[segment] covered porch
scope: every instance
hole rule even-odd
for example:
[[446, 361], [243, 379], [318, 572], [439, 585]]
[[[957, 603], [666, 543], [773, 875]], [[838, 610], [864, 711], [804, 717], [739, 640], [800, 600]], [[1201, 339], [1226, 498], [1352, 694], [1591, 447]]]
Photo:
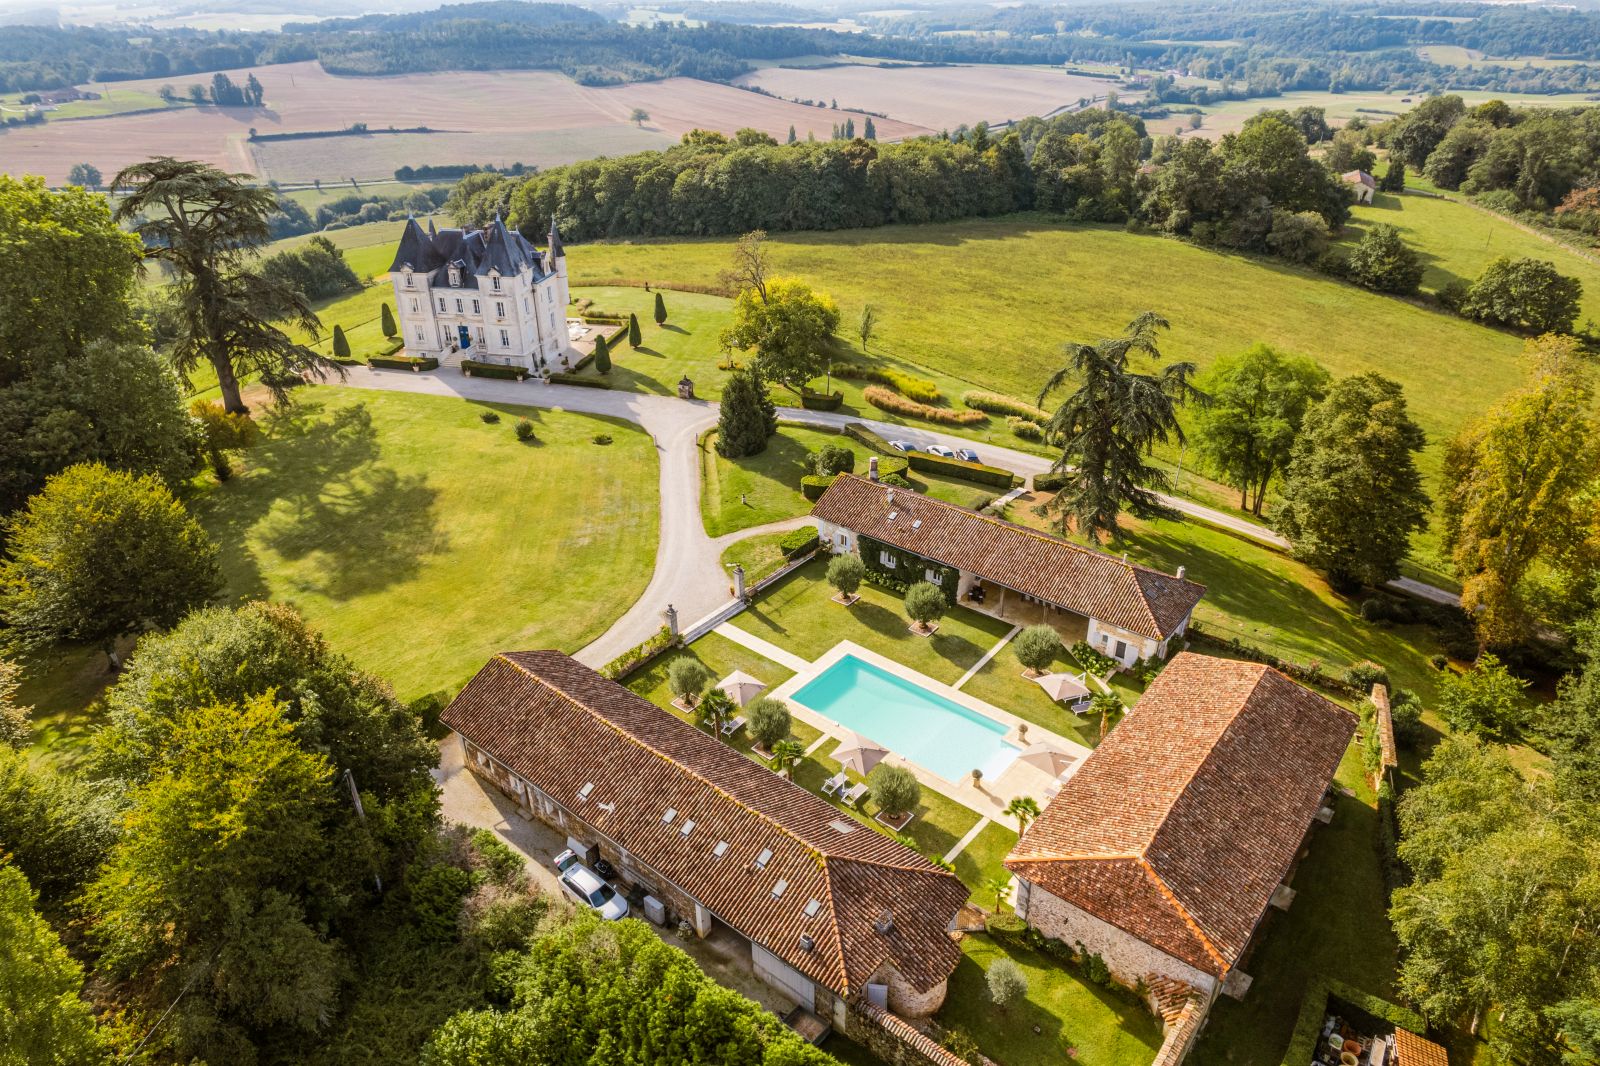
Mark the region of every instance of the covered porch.
[[1084, 616], [1019, 592], [997, 582], [963, 571], [956, 591], [959, 605], [1012, 624], [1026, 626], [1046, 624], [1056, 629], [1064, 645], [1070, 648], [1075, 642], [1087, 640], [1089, 620]]

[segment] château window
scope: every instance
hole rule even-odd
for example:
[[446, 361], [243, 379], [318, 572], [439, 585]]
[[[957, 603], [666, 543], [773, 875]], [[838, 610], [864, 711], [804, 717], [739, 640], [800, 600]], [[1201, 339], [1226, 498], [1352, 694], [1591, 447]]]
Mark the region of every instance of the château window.
[[420, 344], [424, 339], [424, 332], [423, 327], [419, 326], [415, 328], [416, 339]]
[[880, 550], [880, 562], [885, 568], [894, 569], [897, 564], [897, 560], [891, 553], [886, 550]]
[[937, 585], [941, 583], [941, 576], [933, 568], [925, 568], [925, 580], [929, 583]]
[[505, 316], [505, 305], [503, 301], [496, 301], [496, 313], [497, 317], [504, 318]]
[[459, 287], [461, 283], [461, 273], [459, 267], [452, 265], [448, 268], [449, 284], [453, 287]]
[[495, 291], [501, 291], [501, 279], [498, 275], [492, 278], [492, 286]]
[[409, 267], [405, 272], [405, 284], [407, 288], [414, 287], [414, 277]]
[[438, 301], [439, 303], [439, 310], [442, 314], [447, 311], [447, 307], [446, 298], [440, 297]]
[[503, 347], [510, 347], [510, 340], [508, 332], [505, 330], [499, 330], [500, 344]]
[[475, 315], [481, 313], [480, 304], [479, 300], [474, 299], [472, 302], [473, 312]]
[[455, 299], [456, 313], [460, 314], [464, 312], [463, 301], [459, 298]]
[[411, 309], [413, 313], [417, 313], [419, 310], [419, 304], [417, 298], [412, 298], [410, 302], [411, 304]]

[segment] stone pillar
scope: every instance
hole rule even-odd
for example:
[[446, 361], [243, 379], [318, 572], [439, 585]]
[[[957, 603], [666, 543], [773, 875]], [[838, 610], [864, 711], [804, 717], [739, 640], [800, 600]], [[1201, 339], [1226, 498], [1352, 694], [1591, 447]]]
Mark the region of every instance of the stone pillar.
[[664, 613], [663, 618], [671, 636], [676, 637], [680, 635], [678, 614], [674, 606], [669, 604]]
[[877, 456], [873, 456], [869, 458], [868, 476], [870, 481], [877, 482], [879, 479], [879, 461]]
[[746, 573], [741, 564], [736, 564], [733, 568], [734, 592], [734, 597], [741, 600], [745, 598], [746, 594]]

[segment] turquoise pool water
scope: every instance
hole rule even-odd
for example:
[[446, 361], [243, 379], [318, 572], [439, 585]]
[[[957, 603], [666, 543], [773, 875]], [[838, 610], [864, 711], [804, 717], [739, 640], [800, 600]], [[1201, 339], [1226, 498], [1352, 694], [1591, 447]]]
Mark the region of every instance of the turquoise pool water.
[[1002, 739], [1009, 727], [892, 673], [848, 654], [796, 691], [791, 698], [819, 714], [870, 739], [948, 781], [958, 782], [976, 768], [991, 780], [1013, 762], [1020, 749]]

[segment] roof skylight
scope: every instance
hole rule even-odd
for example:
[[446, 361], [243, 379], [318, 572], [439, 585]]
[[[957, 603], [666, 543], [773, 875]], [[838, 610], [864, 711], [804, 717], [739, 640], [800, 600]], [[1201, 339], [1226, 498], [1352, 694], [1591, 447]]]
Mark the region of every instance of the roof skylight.
[[770, 861], [774, 854], [771, 849], [763, 849], [756, 858], [755, 862], [756, 868], [764, 868]]
[[578, 790], [578, 795], [581, 800], [587, 800], [590, 796], [594, 788], [593, 782], [587, 782]]
[[720, 859], [725, 855], [729, 847], [728, 841], [720, 841], [713, 847], [713, 857]]

